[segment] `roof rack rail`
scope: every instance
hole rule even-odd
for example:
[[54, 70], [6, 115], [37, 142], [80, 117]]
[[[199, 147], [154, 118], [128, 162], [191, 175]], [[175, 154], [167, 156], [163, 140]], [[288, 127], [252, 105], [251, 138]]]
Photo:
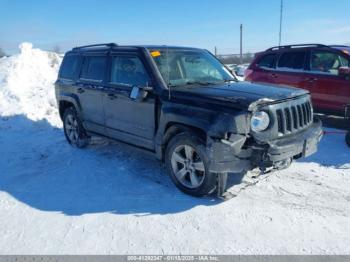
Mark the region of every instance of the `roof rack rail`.
[[286, 48], [303, 47], [312, 47], [310, 46], [319, 47], [329, 47], [329, 46], [321, 44], [295, 44], [293, 45], [289, 45], [275, 46], [270, 48], [265, 51], [268, 51], [282, 49]]
[[102, 46], [106, 46], [112, 48], [118, 46], [117, 44], [113, 43], [104, 43], [102, 44], [96, 44], [81, 46], [73, 48], [73, 50], [78, 50], [88, 48]]
[[344, 47], [349, 48], [350, 46], [348, 45], [328, 45], [331, 47]]

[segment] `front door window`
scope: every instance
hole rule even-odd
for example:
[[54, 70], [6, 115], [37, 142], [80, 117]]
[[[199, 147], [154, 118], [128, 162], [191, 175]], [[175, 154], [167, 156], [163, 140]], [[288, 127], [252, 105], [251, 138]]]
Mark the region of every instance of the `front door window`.
[[316, 52], [312, 52], [311, 56], [310, 65], [310, 70], [314, 72], [323, 73], [334, 75], [338, 75], [339, 67], [349, 66], [349, 62], [348, 59], [336, 53], [325, 51], [314, 51]]
[[128, 56], [122, 56], [118, 57], [113, 57], [112, 59], [111, 74], [111, 78], [110, 82], [114, 84], [123, 85], [130, 87], [137, 86], [144, 87], [149, 85], [150, 79], [141, 61], [138, 57]]

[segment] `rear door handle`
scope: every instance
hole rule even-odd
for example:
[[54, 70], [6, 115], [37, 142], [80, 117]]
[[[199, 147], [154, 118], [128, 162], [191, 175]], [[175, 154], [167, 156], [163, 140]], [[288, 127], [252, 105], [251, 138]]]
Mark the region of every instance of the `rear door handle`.
[[110, 93], [107, 95], [109, 99], [113, 100], [118, 98], [118, 96], [112, 93]]
[[79, 93], [84, 93], [86, 91], [82, 88], [78, 88], [77, 91]]
[[271, 75], [272, 78], [277, 78], [277, 74], [273, 73]]
[[311, 83], [318, 80], [317, 78], [311, 77], [310, 78], [306, 78], [306, 82], [307, 81]]

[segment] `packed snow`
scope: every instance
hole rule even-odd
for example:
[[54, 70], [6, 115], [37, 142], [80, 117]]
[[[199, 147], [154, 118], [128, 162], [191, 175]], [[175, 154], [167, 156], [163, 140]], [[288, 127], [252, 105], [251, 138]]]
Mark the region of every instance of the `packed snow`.
[[54, 97], [54, 83], [61, 60], [57, 54], [45, 52], [34, 48], [27, 42], [20, 46], [20, 54], [0, 59], [0, 254], [198, 254], [350, 254], [350, 149], [344, 144], [344, 135], [337, 132], [325, 135], [321, 143], [318, 153], [307, 159], [296, 162], [288, 169], [260, 177], [251, 186], [243, 187], [233, 184], [241, 179], [241, 175], [231, 174], [231, 191], [239, 194], [226, 202], [211, 197], [198, 199], [183, 194], [174, 187], [161, 164], [149, 153], [127, 145], [98, 138], [87, 149], [81, 150], [72, 147], [65, 141]]

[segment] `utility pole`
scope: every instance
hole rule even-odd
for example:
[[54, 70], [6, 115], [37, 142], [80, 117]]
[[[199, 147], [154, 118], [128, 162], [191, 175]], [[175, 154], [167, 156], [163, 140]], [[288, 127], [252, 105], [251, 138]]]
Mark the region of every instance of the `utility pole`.
[[283, 11], [283, 0], [281, 0], [280, 5], [280, 21], [279, 36], [279, 46], [281, 46], [282, 29]]
[[215, 45], [214, 49], [214, 53], [216, 57], [217, 55], [217, 47]]
[[242, 45], [243, 41], [242, 43], [243, 28], [243, 24], [240, 24], [240, 64], [244, 63], [243, 62], [243, 52], [242, 54], [243, 50], [243, 45], [242, 47], [243, 43]]

